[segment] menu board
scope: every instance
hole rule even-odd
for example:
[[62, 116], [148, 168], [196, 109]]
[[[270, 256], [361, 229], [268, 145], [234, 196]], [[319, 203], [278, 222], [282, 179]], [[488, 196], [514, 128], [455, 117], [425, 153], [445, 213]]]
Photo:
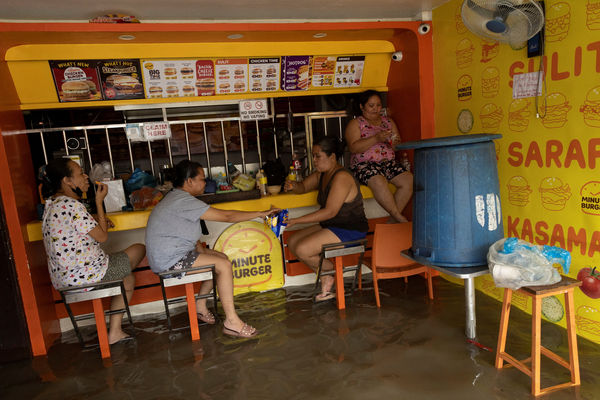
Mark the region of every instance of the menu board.
[[94, 60], [79, 60], [75, 61], [49, 61], [49, 65], [52, 72], [57, 93], [60, 102], [93, 101], [102, 100], [101, 85], [97, 68], [98, 61]]
[[295, 91], [308, 90], [310, 73], [310, 66], [311, 56], [284, 56], [282, 59], [281, 85], [283, 90], [288, 91]]
[[249, 88], [251, 92], [266, 92], [279, 90], [280, 58], [249, 58]]
[[143, 60], [142, 67], [146, 91], [146, 98], [192, 97], [195, 96], [214, 95], [215, 91], [214, 69], [213, 62], [209, 60]]
[[106, 60], [98, 61], [98, 69], [102, 83], [102, 90], [105, 100], [114, 100], [135, 99], [144, 98], [144, 91], [142, 83], [140, 81], [141, 77], [140, 64], [139, 60]]
[[334, 80], [334, 87], [356, 87], [361, 85], [365, 56], [345, 56], [343, 57], [337, 57]]
[[248, 59], [217, 59], [215, 63], [216, 89], [216, 94], [221, 94], [242, 93], [247, 91], [248, 85]]
[[313, 63], [312, 86], [315, 87], [332, 87], [334, 82], [334, 77], [336, 69], [336, 56], [316, 56]]

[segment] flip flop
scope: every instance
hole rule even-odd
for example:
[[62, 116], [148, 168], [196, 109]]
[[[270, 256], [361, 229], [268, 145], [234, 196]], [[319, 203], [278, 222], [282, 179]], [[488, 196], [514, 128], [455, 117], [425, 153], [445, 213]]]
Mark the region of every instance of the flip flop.
[[327, 301], [335, 298], [336, 296], [334, 292], [327, 291], [329, 292], [321, 293], [317, 294], [314, 298], [314, 303], [319, 303]]
[[255, 336], [259, 333], [256, 329], [249, 325], [245, 323], [244, 322], [243, 328], [238, 331], [232, 329], [225, 326], [223, 328], [223, 333], [229, 336], [243, 338], [250, 338]]
[[214, 315], [209, 310], [207, 314], [203, 314], [199, 312], [197, 312], [197, 316], [198, 320], [211, 325], [215, 324], [216, 320]]
[[134, 340], [134, 337], [129, 335], [128, 335], [109, 345], [114, 345], [128, 342]]

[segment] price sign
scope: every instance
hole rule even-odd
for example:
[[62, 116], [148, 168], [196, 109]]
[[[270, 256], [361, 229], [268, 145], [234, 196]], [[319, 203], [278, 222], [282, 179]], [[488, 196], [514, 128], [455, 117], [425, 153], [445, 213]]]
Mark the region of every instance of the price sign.
[[514, 75], [513, 80], [513, 99], [542, 96], [543, 77], [543, 73], [537, 72], [533, 72], [531, 73], [526, 73], [522, 74]]
[[144, 123], [143, 126], [144, 135], [148, 141], [161, 140], [167, 139], [171, 138], [171, 134], [170, 125], [166, 122], [154, 122]]
[[244, 100], [240, 101], [239, 105], [239, 109], [240, 117], [242, 121], [256, 120], [264, 120], [269, 119], [267, 103], [267, 99], [256, 99], [252, 100]]

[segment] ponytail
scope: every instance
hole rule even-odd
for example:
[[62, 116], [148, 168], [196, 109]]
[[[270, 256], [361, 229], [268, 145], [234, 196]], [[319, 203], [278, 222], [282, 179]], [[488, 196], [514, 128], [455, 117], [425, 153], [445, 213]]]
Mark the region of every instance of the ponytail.
[[62, 179], [65, 177], [71, 177], [72, 172], [68, 162], [72, 161], [68, 158], [58, 158], [53, 160], [52, 160], [46, 165], [40, 168], [39, 177], [38, 177], [42, 184], [42, 195], [46, 198], [56, 194], [61, 189], [62, 183]]

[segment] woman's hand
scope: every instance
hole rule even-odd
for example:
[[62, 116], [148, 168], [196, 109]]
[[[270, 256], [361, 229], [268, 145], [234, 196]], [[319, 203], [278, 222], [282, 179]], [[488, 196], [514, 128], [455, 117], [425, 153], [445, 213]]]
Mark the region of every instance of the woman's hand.
[[293, 190], [297, 187], [298, 183], [294, 181], [286, 180], [284, 184], [284, 192], [295, 191]]
[[385, 142], [392, 144], [392, 130], [382, 130], [375, 135], [377, 138], [378, 142], [386, 143]]
[[282, 210], [272, 205], [271, 204], [271, 208], [268, 210], [262, 211], [260, 217], [263, 218], [264, 218], [271, 215], [279, 213]]
[[97, 185], [96, 190], [96, 194], [95, 199], [97, 204], [99, 203], [101, 204], [108, 193], [108, 187], [107, 185], [100, 182], [96, 182]]

